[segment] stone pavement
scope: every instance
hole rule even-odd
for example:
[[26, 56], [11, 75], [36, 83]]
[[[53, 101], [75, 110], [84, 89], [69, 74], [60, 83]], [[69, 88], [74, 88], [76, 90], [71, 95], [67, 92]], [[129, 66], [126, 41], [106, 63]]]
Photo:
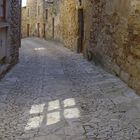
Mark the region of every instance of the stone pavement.
[[15, 66], [5, 77], [0, 83], [0, 140], [140, 140], [140, 97], [137, 96], [134, 91], [129, 88], [119, 79], [83, 59], [82, 55], [77, 54], [65, 48], [60, 44], [55, 42], [51, 42], [35, 38], [22, 39], [22, 47], [20, 51], [20, 63]]

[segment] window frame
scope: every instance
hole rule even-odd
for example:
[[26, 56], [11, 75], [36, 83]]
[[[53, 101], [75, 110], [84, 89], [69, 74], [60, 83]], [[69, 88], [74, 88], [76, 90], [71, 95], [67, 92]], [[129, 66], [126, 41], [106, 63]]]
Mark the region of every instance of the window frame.
[[48, 19], [48, 9], [46, 9], [45, 12], [45, 17], [47, 21]]
[[3, 20], [5, 20], [6, 16], [6, 0], [3, 0], [3, 9], [2, 7], [3, 11], [3, 14], [4, 15], [0, 16], [0, 21]]

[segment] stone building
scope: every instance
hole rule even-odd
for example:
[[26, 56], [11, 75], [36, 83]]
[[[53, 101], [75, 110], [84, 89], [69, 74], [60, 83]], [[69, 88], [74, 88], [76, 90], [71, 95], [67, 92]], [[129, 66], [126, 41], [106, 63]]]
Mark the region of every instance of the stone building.
[[[83, 36], [81, 31], [82, 31], [82, 27], [84, 25], [80, 24], [83, 22], [78, 21], [79, 19], [77, 18], [81, 18], [82, 21], [82, 9], [80, 9], [80, 2], [79, 4], [78, 0], [52, 0], [54, 1], [50, 4], [48, 4], [48, 20], [46, 26], [46, 38], [53, 39], [63, 42], [65, 46], [69, 48], [74, 51], [78, 52], [82, 52], [83, 51], [81, 47], [80, 49], [78, 46], [82, 47], [81, 41], [83, 40]], [[79, 17], [78, 15], [79, 13]]]
[[48, 15], [48, 21], [46, 27], [46, 38], [51, 38], [63, 42], [65, 46], [76, 52], [80, 53], [82, 52], [83, 53], [87, 52], [85, 51], [88, 45], [89, 46], [90, 31], [90, 27], [92, 15], [92, 3], [88, 0], [58, 0], [54, 0], [52, 5], [49, 6], [48, 13], [52, 13]]
[[20, 9], [21, 5], [21, 1], [19, 0], [0, 0], [0, 76], [2, 76], [9, 68], [18, 62], [19, 51], [20, 43], [20, 17], [21, 13]]
[[130, 86], [134, 88], [140, 95], [140, 1], [138, 0], [85, 0], [48, 0], [44, 8], [46, 17], [45, 21], [40, 24], [43, 25], [44, 23], [44, 28], [42, 27], [44, 37], [47, 39], [54, 39], [62, 42], [67, 47], [74, 51], [81, 53], [82, 52], [87, 59], [92, 60], [117, 76], [118, 76]]
[[46, 8], [45, 0], [27, 0], [27, 2], [26, 6], [22, 7], [22, 29], [21, 34], [22, 32], [22, 37], [35, 36], [41, 37], [45, 37], [46, 20], [47, 17], [46, 12], [47, 12], [45, 6]]
[[37, 8], [36, 10], [37, 6], [37, 0], [27, 0], [27, 5], [23, 7], [22, 8], [22, 26], [21, 30], [22, 29], [21, 31], [22, 37], [27, 37], [32, 35], [33, 37], [35, 34], [36, 18], [37, 12], [36, 14]]

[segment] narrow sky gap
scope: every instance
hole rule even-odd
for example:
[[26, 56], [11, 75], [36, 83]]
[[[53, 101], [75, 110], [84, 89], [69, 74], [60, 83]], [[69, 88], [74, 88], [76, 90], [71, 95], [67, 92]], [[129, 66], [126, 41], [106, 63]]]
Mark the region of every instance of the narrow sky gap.
[[26, 4], [27, 0], [22, 0], [22, 7], [26, 6]]

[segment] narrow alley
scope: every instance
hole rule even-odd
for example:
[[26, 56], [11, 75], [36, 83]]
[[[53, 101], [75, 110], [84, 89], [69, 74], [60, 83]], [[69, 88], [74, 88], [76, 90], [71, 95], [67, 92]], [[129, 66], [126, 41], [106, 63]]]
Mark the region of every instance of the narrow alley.
[[134, 91], [132, 90], [118, 78], [108, 73], [85, 60], [82, 55], [72, 52], [58, 43], [35, 38], [22, 39], [22, 46], [20, 52], [20, 62], [4, 77], [0, 83], [0, 140], [140, 140], [140, 97], [136, 95]]

